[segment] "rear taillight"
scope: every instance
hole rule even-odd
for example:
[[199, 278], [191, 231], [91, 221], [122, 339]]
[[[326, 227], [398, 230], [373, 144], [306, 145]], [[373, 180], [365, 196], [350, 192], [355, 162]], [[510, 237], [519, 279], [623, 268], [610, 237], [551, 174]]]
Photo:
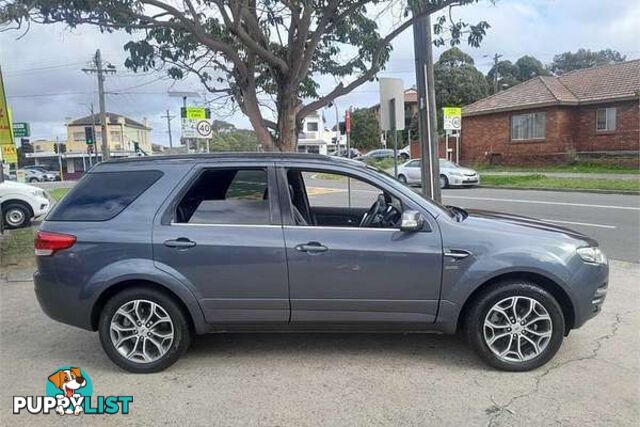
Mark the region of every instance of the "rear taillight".
[[72, 235], [42, 231], [38, 231], [36, 235], [35, 244], [35, 256], [49, 256], [58, 251], [67, 249], [73, 246], [76, 241], [76, 237]]

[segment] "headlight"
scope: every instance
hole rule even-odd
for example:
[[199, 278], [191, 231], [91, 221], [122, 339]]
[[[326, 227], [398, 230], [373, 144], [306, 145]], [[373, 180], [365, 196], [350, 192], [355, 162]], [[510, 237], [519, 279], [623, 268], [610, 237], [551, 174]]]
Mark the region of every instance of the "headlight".
[[597, 264], [605, 264], [607, 261], [607, 259], [603, 252], [597, 247], [584, 247], [576, 249], [578, 254], [582, 260], [588, 263]]
[[45, 193], [44, 190], [40, 189], [37, 189], [32, 191], [32, 195], [38, 197], [45, 197]]

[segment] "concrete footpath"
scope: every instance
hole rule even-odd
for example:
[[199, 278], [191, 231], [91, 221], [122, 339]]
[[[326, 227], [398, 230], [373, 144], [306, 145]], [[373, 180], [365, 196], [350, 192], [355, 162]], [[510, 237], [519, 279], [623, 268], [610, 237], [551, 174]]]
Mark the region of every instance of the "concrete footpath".
[[[301, 426], [372, 425], [505, 426], [510, 425], [631, 426], [640, 425], [640, 309], [640, 265], [612, 261], [609, 296], [600, 315], [569, 336], [553, 361], [533, 372], [516, 374], [496, 371], [482, 364], [459, 337], [428, 335], [326, 334], [257, 334], [211, 335], [197, 338], [188, 353], [167, 371], [148, 375], [127, 374], [110, 363], [101, 348], [96, 334], [55, 323], [42, 313], [36, 301], [28, 271], [3, 270], [0, 275], [0, 372], [3, 382], [0, 392], [0, 425], [64, 424], [85, 425], [170, 425]], [[79, 366], [93, 379], [94, 395], [132, 395], [131, 414], [106, 416], [90, 415], [74, 416], [11, 414], [12, 396], [43, 394], [49, 373], [63, 365]]]

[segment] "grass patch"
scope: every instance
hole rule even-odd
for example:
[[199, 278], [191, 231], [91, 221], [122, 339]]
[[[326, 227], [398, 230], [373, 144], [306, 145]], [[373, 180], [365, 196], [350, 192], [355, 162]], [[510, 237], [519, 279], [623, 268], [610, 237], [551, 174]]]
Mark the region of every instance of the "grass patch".
[[509, 176], [487, 175], [483, 175], [480, 183], [484, 185], [524, 188], [572, 189], [599, 190], [630, 191], [640, 191], [640, 180], [625, 180], [605, 179], [583, 178], [557, 178], [536, 174], [520, 176]]
[[479, 171], [486, 172], [554, 172], [577, 173], [600, 173], [623, 174], [640, 174], [640, 168], [631, 168], [618, 165], [584, 162], [580, 162], [572, 165], [554, 165], [538, 167], [512, 166], [495, 166], [482, 164], [473, 166], [473, 168]]
[[70, 188], [57, 188], [52, 190], [48, 193], [57, 201], [60, 201], [70, 190]]
[[26, 228], [11, 230], [5, 230], [5, 234], [0, 239], [0, 266], [4, 267], [13, 266], [23, 266], [34, 265], [35, 259], [33, 245], [36, 227], [28, 227]]

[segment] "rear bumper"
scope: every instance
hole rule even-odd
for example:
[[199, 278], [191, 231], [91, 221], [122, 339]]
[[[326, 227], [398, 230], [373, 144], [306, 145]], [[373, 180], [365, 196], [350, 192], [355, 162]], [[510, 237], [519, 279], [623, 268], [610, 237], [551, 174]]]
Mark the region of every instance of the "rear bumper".
[[72, 293], [61, 289], [60, 285], [54, 280], [46, 279], [44, 275], [37, 271], [34, 275], [34, 290], [39, 304], [45, 314], [53, 320], [88, 330], [94, 330], [91, 324], [90, 305], [87, 300], [84, 304], [76, 299], [75, 302]]

